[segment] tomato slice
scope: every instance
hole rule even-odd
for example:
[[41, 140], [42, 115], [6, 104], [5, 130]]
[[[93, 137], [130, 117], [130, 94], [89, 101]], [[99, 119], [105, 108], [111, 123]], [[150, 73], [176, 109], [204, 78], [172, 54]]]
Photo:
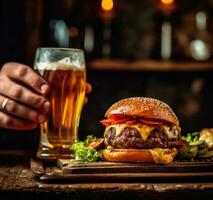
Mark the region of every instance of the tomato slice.
[[136, 119], [132, 117], [119, 114], [113, 114], [108, 117], [108, 119], [105, 119], [100, 121], [103, 125], [107, 126], [115, 124], [123, 124], [134, 125], [138, 123], [139, 123], [150, 126], [160, 126], [164, 124], [163, 122], [159, 121], [144, 119], [140, 118]]
[[108, 119], [103, 119], [105, 120], [102, 120], [99, 122], [105, 126], [107, 126], [112, 125], [112, 121]]
[[125, 119], [115, 120], [114, 123], [117, 124], [121, 124], [125, 123], [131, 119], [127, 118]]
[[112, 114], [108, 116], [108, 119], [117, 120], [123, 119], [127, 117], [126, 116], [121, 114]]
[[103, 125], [107, 126], [115, 124], [124, 124], [128, 121], [130, 121], [128, 118], [126, 119], [115, 120], [109, 119], [105, 119], [100, 121]]
[[163, 125], [163, 122], [158, 121], [154, 121], [143, 119], [139, 119], [142, 124], [149, 125], [155, 125], [160, 126], [158, 125]]
[[138, 123], [137, 120], [129, 120], [124, 124], [133, 125], [134, 125]]

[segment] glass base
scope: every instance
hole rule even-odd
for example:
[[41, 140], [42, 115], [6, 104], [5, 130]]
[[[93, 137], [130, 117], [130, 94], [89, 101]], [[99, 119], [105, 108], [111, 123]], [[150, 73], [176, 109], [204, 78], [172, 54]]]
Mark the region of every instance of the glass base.
[[46, 147], [41, 147], [37, 152], [37, 157], [43, 159], [54, 159], [63, 158], [67, 158], [69, 159], [74, 158], [74, 152], [72, 150], [63, 148], [64, 149], [58, 148], [51, 149]]

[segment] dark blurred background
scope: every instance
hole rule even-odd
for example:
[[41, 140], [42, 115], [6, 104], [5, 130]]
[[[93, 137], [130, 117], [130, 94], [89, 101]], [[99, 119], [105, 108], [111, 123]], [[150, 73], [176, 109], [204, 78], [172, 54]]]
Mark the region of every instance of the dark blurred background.
[[[36, 48], [41, 46], [46, 47], [67, 47], [84, 49], [87, 63], [87, 79], [93, 86], [93, 92], [89, 96], [89, 101], [83, 110], [80, 125], [79, 137], [83, 138], [86, 134], [102, 135], [104, 128], [99, 122], [103, 117], [105, 112], [110, 105], [120, 99], [133, 96], [145, 96], [157, 98], [169, 104], [178, 115], [184, 133], [199, 130], [204, 127], [213, 127], [213, 120], [212, 116], [213, 110], [213, 81], [212, 77], [213, 67], [213, 0], [142, 0], [33, 0], [0, 0], [0, 66], [7, 61], [15, 61], [24, 63], [32, 66]], [[1, 148], [25, 148], [30, 149], [35, 148], [38, 142], [38, 129], [32, 133], [8, 131], [2, 129], [0, 134]]]

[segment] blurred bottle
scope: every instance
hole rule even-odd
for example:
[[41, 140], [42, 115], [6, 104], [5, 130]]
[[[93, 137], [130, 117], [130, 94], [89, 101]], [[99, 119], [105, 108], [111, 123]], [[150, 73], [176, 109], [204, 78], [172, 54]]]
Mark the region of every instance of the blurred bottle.
[[163, 60], [167, 60], [171, 59], [172, 53], [172, 35], [173, 29], [171, 21], [171, 17], [176, 8], [176, 1], [174, 0], [161, 0], [159, 6], [160, 9], [163, 16], [163, 20], [161, 26], [161, 46], [160, 53], [161, 57]]
[[175, 0], [159, 0], [154, 4], [156, 9], [157, 13], [155, 20], [155, 22], [157, 25], [157, 30], [156, 28], [157, 36], [158, 36], [156, 41], [154, 58], [157, 59], [165, 60], [169, 60], [173, 58], [173, 30], [173, 20], [172, 22], [173, 14], [177, 8], [177, 4]]
[[174, 34], [175, 39], [175, 43], [173, 51], [177, 59], [192, 59], [198, 61], [205, 61], [210, 59], [211, 58], [212, 38], [211, 33], [208, 26], [208, 13], [205, 9], [201, 9], [200, 5], [198, 8], [193, 10], [188, 10], [182, 11], [180, 6], [180, 8], [181, 12], [180, 12], [178, 17], [180, 20], [175, 29]]
[[210, 43], [211, 39], [210, 35], [207, 30], [207, 15], [204, 11], [200, 11], [196, 13], [195, 17], [195, 21], [196, 27], [195, 36], [191, 42], [189, 47], [190, 49], [190, 53], [193, 59], [200, 61], [208, 60], [210, 57]]
[[170, 22], [169, 21], [165, 21], [162, 23], [161, 30], [161, 57], [163, 60], [167, 60], [171, 58], [172, 40], [172, 27]]
[[41, 40], [42, 38], [41, 45], [44, 46], [54, 47], [71, 48], [83, 48], [84, 28], [84, 23], [85, 19], [83, 13], [84, 15], [84, 3], [83, 5], [84, 0], [62, 0], [64, 1], [58, 0], [47, 0], [43, 2], [43, 14], [42, 25]]

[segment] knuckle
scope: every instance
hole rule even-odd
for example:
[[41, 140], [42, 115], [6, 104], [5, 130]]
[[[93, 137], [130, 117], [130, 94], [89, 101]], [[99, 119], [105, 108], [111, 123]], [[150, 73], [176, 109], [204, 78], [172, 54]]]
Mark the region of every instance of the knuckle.
[[33, 77], [31, 79], [31, 83], [33, 87], [37, 87], [36, 88], [40, 86], [40, 82], [41, 82], [39, 78]]
[[6, 80], [4, 80], [3, 76], [0, 75], [0, 91], [4, 91]]
[[0, 73], [0, 83], [3, 84], [4, 80], [2, 75]]
[[5, 71], [10, 65], [9, 61], [8, 63], [5, 63], [2, 67], [1, 71]]
[[11, 96], [15, 98], [16, 99], [20, 99], [22, 95], [23, 92], [21, 88], [19, 87], [12, 87], [11, 90]]
[[31, 121], [36, 121], [37, 119], [38, 114], [39, 116], [38, 112], [34, 111], [29, 111], [27, 115], [28, 119], [33, 120]]
[[1, 71], [7, 74], [11, 69], [11, 67], [15, 66], [13, 65], [17, 63], [12, 62], [8, 62], [6, 63], [2, 66]]
[[37, 96], [36, 96], [32, 98], [31, 101], [33, 106], [38, 108], [41, 107], [41, 106], [45, 100], [44, 99], [44, 98]]
[[4, 125], [7, 127], [11, 127], [13, 125], [13, 121], [12, 118], [8, 117], [5, 117], [3, 121]]
[[18, 65], [18, 67], [16, 71], [18, 77], [22, 77], [26, 75], [28, 70], [27, 66], [23, 65]]
[[7, 110], [12, 113], [15, 113], [17, 110], [17, 106], [15, 102], [10, 100], [9, 99], [8, 104]]

